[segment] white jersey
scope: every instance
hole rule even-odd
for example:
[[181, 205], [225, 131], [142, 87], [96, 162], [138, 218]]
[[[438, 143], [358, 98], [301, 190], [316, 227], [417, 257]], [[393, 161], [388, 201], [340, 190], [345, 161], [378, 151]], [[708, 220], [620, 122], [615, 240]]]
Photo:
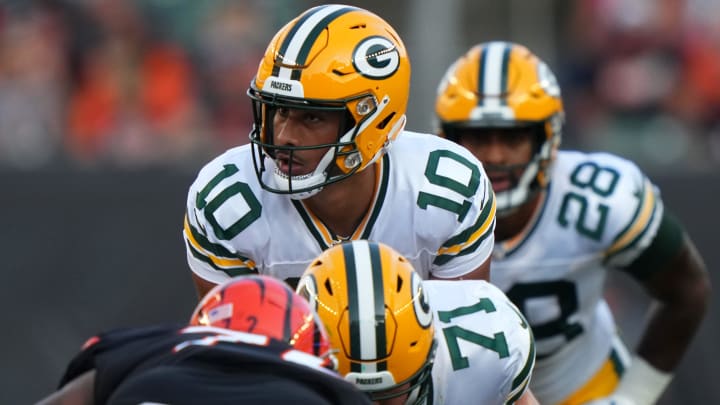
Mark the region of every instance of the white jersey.
[[539, 402], [546, 404], [557, 403], [584, 385], [610, 355], [612, 342], [618, 342], [614, 320], [603, 295], [607, 267], [622, 268], [632, 263], [653, 241], [663, 214], [663, 209], [658, 190], [633, 163], [613, 155], [602, 153], [588, 154], [561, 150], [557, 157], [545, 200], [539, 211], [520, 236], [495, 245], [490, 280], [502, 289], [524, 314], [532, 326], [537, 348], [537, 361], [531, 387]]
[[428, 280], [423, 283], [434, 316], [435, 336], [438, 345], [432, 372], [434, 400], [432, 404], [480, 404], [487, 405], [513, 403], [524, 393], [530, 380], [535, 358], [535, 351], [532, 333], [528, 324], [515, 306], [498, 288], [484, 281], [475, 280], [447, 281]]
[[[440, 137], [403, 131], [376, 165], [376, 188], [371, 207], [351, 237], [385, 243], [409, 259], [422, 277], [455, 278], [471, 272], [490, 257], [494, 243], [495, 203], [490, 183], [479, 161], [465, 149]], [[293, 200], [288, 196], [262, 190], [253, 167], [250, 144], [231, 149], [213, 160], [203, 168], [189, 190], [184, 230], [188, 261], [193, 273], [216, 284], [230, 277], [254, 271], [286, 280], [298, 279], [312, 260], [329, 247], [339, 242], [338, 237], [305, 207], [302, 201]]]

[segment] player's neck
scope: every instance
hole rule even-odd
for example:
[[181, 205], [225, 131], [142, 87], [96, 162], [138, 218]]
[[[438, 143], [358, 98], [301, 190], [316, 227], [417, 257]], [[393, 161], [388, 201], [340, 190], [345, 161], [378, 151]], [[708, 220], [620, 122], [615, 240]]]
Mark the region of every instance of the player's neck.
[[505, 241], [513, 238], [522, 233], [532, 219], [538, 209], [540, 209], [540, 204], [544, 197], [545, 193], [541, 191], [537, 193], [527, 202], [521, 206], [515, 211], [507, 216], [497, 217], [495, 233], [495, 238], [497, 242]]
[[327, 186], [318, 194], [305, 200], [306, 207], [310, 210], [329, 228], [338, 236], [348, 237], [352, 235], [356, 228], [360, 223], [370, 207], [375, 193], [376, 165], [371, 165], [364, 170], [336, 183]]

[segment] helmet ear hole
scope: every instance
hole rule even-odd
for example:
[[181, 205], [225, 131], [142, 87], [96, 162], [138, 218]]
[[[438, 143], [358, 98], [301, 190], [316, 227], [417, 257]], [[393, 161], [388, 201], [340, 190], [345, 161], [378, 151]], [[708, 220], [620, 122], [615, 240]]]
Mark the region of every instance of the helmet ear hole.
[[329, 295], [333, 295], [332, 283], [331, 283], [329, 278], [327, 278], [324, 283], [324, 286]]
[[396, 292], [400, 293], [399, 292], [401, 291], [403, 284], [403, 280], [399, 275], [397, 278], [397, 283]]
[[396, 114], [397, 113], [393, 112], [390, 114], [377, 125], [377, 128], [381, 130], [385, 129], [389, 122], [391, 122], [393, 118]]

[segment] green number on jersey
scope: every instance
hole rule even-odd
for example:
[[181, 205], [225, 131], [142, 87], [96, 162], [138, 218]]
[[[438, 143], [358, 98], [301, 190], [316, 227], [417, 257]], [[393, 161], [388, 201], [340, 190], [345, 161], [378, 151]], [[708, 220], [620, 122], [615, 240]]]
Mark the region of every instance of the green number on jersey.
[[[462, 156], [454, 152], [447, 150], [437, 150], [430, 153], [425, 172], [426, 177], [430, 183], [442, 187], [452, 190], [467, 198], [472, 197], [478, 189], [480, 178], [480, 172], [478, 167]], [[424, 192], [420, 192], [417, 200], [417, 204], [420, 208], [425, 209], [430, 205], [438, 207], [452, 212], [458, 214], [458, 221], [461, 222], [467, 214], [472, 204], [469, 200], [464, 200], [460, 203], [444, 197]], [[461, 182], [456, 179], [439, 174], [438, 169], [441, 158], [447, 158], [452, 160], [467, 168], [471, 174], [467, 184]]]
[[[463, 356], [460, 350], [459, 339], [474, 343], [497, 353], [500, 358], [504, 358], [509, 356], [509, 351], [506, 339], [503, 332], [495, 333], [493, 337], [484, 336], [473, 331], [454, 325], [442, 329], [448, 348], [454, 370], [464, 369], [470, 366], [467, 357]], [[438, 319], [442, 322], [447, 323], [453, 318], [482, 311], [489, 313], [497, 310], [491, 300], [487, 298], [481, 298], [478, 303], [470, 306], [461, 307], [448, 311], [438, 311]]]
[[[568, 210], [573, 205], [578, 205], [579, 209], [578, 216], [575, 220], [575, 228], [580, 234], [595, 240], [601, 240], [607, 219], [609, 208], [606, 204], [599, 203], [595, 208], [599, 216], [597, 223], [592, 226], [587, 223], [587, 216], [589, 203], [584, 195], [570, 191], [563, 196], [560, 209], [557, 220], [564, 228], [569, 225], [572, 218], [568, 218]], [[581, 189], [586, 189], [588, 188], [601, 197], [608, 197], [613, 193], [619, 179], [619, 174], [615, 169], [599, 166], [593, 162], [584, 162], [576, 167], [570, 176], [570, 180], [572, 184]]]
[[[230, 177], [239, 171], [236, 165], [232, 164], [228, 164], [196, 195], [196, 207], [199, 209], [204, 209], [204, 215], [207, 221], [212, 227], [216, 235], [223, 240], [229, 240], [235, 237], [252, 223], [260, 217], [262, 208], [259, 202], [247, 184], [242, 182], [236, 182], [228, 186], [220, 192], [211, 200], [207, 202], [207, 198], [213, 189], [223, 180]], [[228, 228], [223, 228], [219, 223], [215, 217], [215, 212], [229, 199], [239, 194], [242, 196], [249, 210]]]

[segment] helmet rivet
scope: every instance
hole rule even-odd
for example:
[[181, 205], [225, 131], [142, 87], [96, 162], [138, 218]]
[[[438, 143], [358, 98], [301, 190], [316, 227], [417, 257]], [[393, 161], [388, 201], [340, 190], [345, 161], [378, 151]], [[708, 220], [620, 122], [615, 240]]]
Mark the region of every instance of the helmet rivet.
[[356, 110], [358, 114], [362, 116], [366, 115], [372, 111], [376, 106], [374, 98], [370, 96], [368, 96], [358, 102], [356, 106]]
[[360, 154], [356, 152], [351, 154], [346, 157], [344, 163], [346, 167], [346, 168], [351, 169], [357, 167], [361, 162], [361, 158]]

